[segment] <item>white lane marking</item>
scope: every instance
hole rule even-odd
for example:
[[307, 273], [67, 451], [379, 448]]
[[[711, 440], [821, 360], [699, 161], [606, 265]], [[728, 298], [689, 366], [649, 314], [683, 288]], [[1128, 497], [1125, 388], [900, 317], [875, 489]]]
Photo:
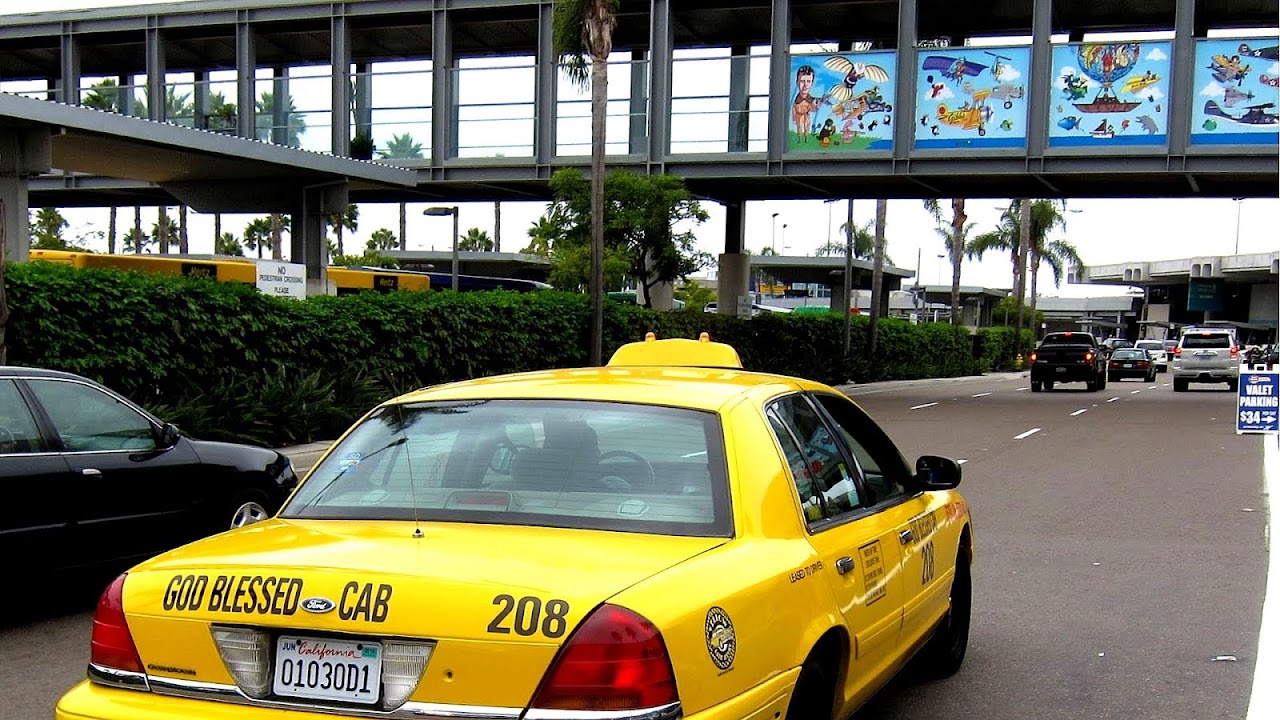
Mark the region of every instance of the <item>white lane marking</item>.
[[966, 463], [968, 459], [959, 459], [956, 461], [958, 465], [962, 465]]
[[977, 398], [991, 395], [993, 393], [989, 392], [984, 392], [976, 394], [975, 394], [970, 397], [974, 398]]
[[1149, 389], [1157, 389], [1161, 386], [1155, 385], [1153, 385], [1148, 388]]
[[1265, 528], [1269, 549], [1268, 573], [1260, 626], [1254, 679], [1247, 720], [1262, 720], [1276, 717], [1280, 712], [1280, 685], [1274, 681], [1280, 673], [1280, 534], [1275, 532], [1274, 520], [1275, 500], [1280, 488], [1280, 438], [1263, 435], [1264, 455], [1264, 496], [1268, 507]]
[[1040, 431], [1040, 428], [1034, 428], [1013, 437], [1015, 440], [1019, 440], [1024, 439]]
[[1029, 389], [1026, 387], [1020, 387], [1015, 389], [1017, 390], [1015, 391], [1025, 391]]
[[938, 405], [938, 402], [932, 402], [924, 404], [920, 405], [914, 406], [908, 409], [913, 410], [922, 409]]
[[1088, 409], [1080, 409], [1070, 414], [1070, 416], [1074, 417], [1082, 414], [1086, 412], [1087, 412]]
[[1141, 390], [1133, 390], [1135, 391], [1130, 391], [1130, 394], [1137, 394], [1141, 392]]
[[1114, 402], [1120, 399], [1119, 396], [1115, 396], [1113, 397], [1112, 397], [1105, 402], [1109, 403]]

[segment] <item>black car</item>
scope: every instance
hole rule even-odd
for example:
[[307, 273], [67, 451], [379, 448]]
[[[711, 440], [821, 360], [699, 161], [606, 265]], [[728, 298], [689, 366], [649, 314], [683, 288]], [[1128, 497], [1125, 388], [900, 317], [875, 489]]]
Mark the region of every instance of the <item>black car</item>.
[[0, 554], [9, 573], [20, 567], [33, 570], [100, 564], [143, 558], [208, 535], [274, 515], [298, 481], [288, 457], [263, 447], [193, 440], [102, 385], [71, 373], [0, 365], [0, 480], [6, 489], [0, 507]]
[[1156, 375], [1156, 368], [1145, 348], [1118, 348], [1113, 351], [1108, 361], [1107, 373], [1109, 381], [1118, 381], [1125, 378], [1135, 377], [1148, 382], [1154, 382]]

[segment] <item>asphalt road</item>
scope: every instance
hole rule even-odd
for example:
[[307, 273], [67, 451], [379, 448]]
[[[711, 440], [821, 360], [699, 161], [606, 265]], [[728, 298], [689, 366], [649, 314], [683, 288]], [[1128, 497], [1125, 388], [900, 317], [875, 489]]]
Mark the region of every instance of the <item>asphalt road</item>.
[[[1244, 719], [1248, 704], [1266, 575], [1265, 522], [1261, 438], [1233, 434], [1234, 396], [1222, 386], [1192, 385], [1192, 392], [1174, 394], [1164, 374], [1153, 384], [1125, 381], [1094, 394], [1073, 383], [1049, 393], [1030, 394], [1025, 377], [998, 375], [981, 378], [880, 384], [846, 390], [887, 429], [909, 460], [928, 452], [964, 460], [962, 489], [974, 513], [976, 544], [974, 619], [968, 658], [955, 678], [931, 682], [901, 676], [857, 715], [857, 720], [947, 718], [994, 720], [1110, 718], [1175, 720]], [[84, 676], [93, 602], [103, 579], [91, 578], [25, 587], [10, 580], [4, 593], [27, 597], [18, 609], [0, 614], [0, 719], [48, 719], [59, 694]]]

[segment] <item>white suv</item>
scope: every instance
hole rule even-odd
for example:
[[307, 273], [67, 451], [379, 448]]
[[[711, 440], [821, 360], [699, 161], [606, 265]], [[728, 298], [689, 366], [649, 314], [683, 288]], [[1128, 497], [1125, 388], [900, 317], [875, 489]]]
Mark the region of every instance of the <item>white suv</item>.
[[1189, 332], [1184, 332], [1174, 353], [1173, 368], [1174, 390], [1179, 392], [1187, 390], [1190, 382], [1225, 382], [1233, 392], [1238, 388], [1240, 363], [1239, 348], [1235, 345], [1234, 334], [1228, 330], [1208, 329], [1197, 329]]
[[1162, 373], [1167, 372], [1169, 368], [1168, 357], [1162, 340], [1138, 340], [1135, 344], [1136, 348], [1147, 350], [1149, 356], [1153, 365], [1158, 373]]

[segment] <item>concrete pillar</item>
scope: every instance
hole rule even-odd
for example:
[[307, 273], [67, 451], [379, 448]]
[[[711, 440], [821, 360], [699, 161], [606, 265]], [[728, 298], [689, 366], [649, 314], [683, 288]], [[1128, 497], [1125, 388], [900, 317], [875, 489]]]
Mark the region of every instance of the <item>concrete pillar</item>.
[[750, 121], [749, 106], [750, 46], [743, 44], [731, 46], [728, 129], [728, 152], [744, 152], [748, 151], [749, 125]]
[[247, 11], [241, 11], [242, 18], [236, 26], [237, 96], [237, 134], [241, 137], [256, 138], [256, 78], [257, 58], [254, 27], [247, 21]]
[[348, 202], [347, 186], [344, 182], [304, 188], [296, 198], [290, 226], [290, 262], [305, 264], [308, 289], [308, 294], [328, 294], [328, 287], [325, 269], [327, 264], [324, 245], [326, 232], [324, 215], [345, 212]]
[[671, 121], [671, 79], [674, 36], [671, 21], [671, 0], [651, 0], [650, 7], [651, 26], [648, 70], [649, 78], [649, 114], [648, 121], [649, 135], [648, 158], [650, 162], [661, 163], [669, 153], [669, 140]]
[[56, 81], [57, 90], [56, 99], [62, 103], [77, 105], [81, 104], [80, 93], [80, 73], [81, 69], [79, 45], [77, 37], [71, 33], [70, 29], [65, 23], [60, 40], [60, 76]]
[[330, 59], [331, 71], [331, 152], [335, 155], [350, 155], [351, 128], [351, 64], [352, 60], [350, 27], [347, 18], [343, 15], [336, 15], [331, 18], [331, 55]]
[[[740, 299], [746, 298], [749, 308], [749, 278], [751, 270], [751, 256], [740, 253], [725, 253], [718, 256], [719, 265], [717, 299], [717, 310], [719, 314], [730, 315], [738, 315], [738, 307]], [[751, 316], [749, 310], [743, 317]]]
[[6, 262], [25, 262], [29, 257], [30, 242], [28, 214], [29, 210], [27, 177], [50, 171], [51, 157], [50, 133], [47, 129], [10, 130], [0, 134], [0, 213], [3, 217], [4, 249]]
[[629, 127], [628, 153], [634, 155], [643, 155], [646, 151], [648, 140], [649, 113], [648, 104], [649, 67], [646, 61], [647, 54], [642, 50], [632, 50], [631, 55], [630, 76]]
[[434, 10], [431, 15], [432, 31], [432, 129], [431, 156], [432, 164], [438, 166], [457, 155], [457, 96], [453, 89], [456, 81], [452, 67], [452, 37], [449, 12], [442, 10]]
[[[165, 85], [166, 65], [162, 34], [159, 28], [149, 26], [146, 31], [145, 50], [148, 116], [151, 121], [163, 122], [167, 120], [167, 89]], [[153, 22], [155, 18], [149, 18], [147, 22]]]
[[[670, 311], [674, 306], [674, 283], [664, 282], [655, 285], [649, 289], [651, 305], [651, 309], [663, 311]], [[643, 297], [637, 297], [638, 302], [643, 302]]]

